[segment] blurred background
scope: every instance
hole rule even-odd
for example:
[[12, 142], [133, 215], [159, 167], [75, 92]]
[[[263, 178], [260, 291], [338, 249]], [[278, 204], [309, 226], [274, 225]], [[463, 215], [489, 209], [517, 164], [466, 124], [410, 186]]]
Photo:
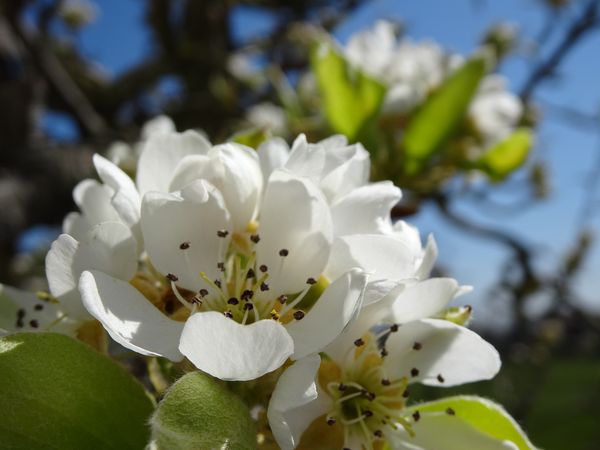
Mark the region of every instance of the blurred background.
[[[313, 142], [339, 131], [363, 142], [372, 155], [375, 179], [392, 179], [405, 193], [393, 216], [418, 226], [422, 234], [433, 233], [441, 250], [437, 270], [476, 288], [460, 301], [474, 305], [473, 325], [503, 353], [504, 368], [496, 380], [451, 391], [482, 394], [503, 403], [529, 433], [533, 442], [544, 449], [594, 450], [600, 448], [600, 250], [596, 244], [600, 215], [600, 4], [597, 0], [363, 0], [196, 0], [0, 0], [0, 281], [30, 289], [43, 288], [43, 259], [50, 243], [60, 232], [61, 220], [74, 207], [71, 191], [79, 180], [94, 176], [90, 157], [95, 152], [107, 154], [128, 169], [116, 146], [137, 143], [144, 123], [161, 113], [172, 117], [178, 129], [200, 128], [216, 143], [233, 137], [252, 146], [270, 133], [289, 139], [304, 131]], [[417, 117], [427, 119], [427, 98], [442, 98], [448, 83], [432, 86], [414, 109], [390, 112], [382, 108], [383, 85], [372, 74], [345, 76], [352, 67], [340, 56], [356, 32], [374, 27], [379, 19], [389, 20], [401, 42], [431, 42], [451, 60], [456, 57], [466, 62], [485, 45], [490, 54], [485, 71], [503, 75], [504, 86], [522, 105], [513, 127], [526, 133], [526, 146], [489, 144], [464, 117], [418, 158]], [[339, 95], [349, 95], [345, 115], [357, 114], [358, 125], [336, 120]], [[448, 394], [448, 390], [434, 389], [413, 394], [424, 399]], [[316, 48], [325, 41], [333, 52], [325, 58]], [[378, 99], [357, 95], [359, 85]], [[514, 163], [506, 163], [515, 152], [519, 152]], [[471, 83], [473, 92], [482, 77]], [[347, 91], [336, 91], [347, 82]]]

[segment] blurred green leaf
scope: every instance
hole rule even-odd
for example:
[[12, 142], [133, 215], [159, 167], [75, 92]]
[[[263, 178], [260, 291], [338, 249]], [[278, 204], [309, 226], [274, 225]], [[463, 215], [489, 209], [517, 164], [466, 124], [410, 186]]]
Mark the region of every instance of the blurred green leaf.
[[412, 174], [417, 173], [428, 158], [441, 149], [444, 143], [464, 120], [469, 105], [478, 88], [480, 82], [486, 72], [486, 58], [482, 56], [477, 56], [468, 61], [451, 75], [424, 103], [414, 114], [407, 126], [404, 137], [404, 145], [406, 160], [406, 172]]
[[501, 181], [522, 165], [525, 161], [528, 155], [532, 145], [532, 134], [530, 129], [522, 128], [517, 130], [507, 138], [497, 144], [487, 151], [476, 161], [475, 166], [486, 173], [493, 181]]
[[454, 412], [456, 417], [482, 433], [497, 439], [510, 441], [517, 445], [519, 450], [534, 450], [535, 448], [523, 431], [512, 417], [507, 413], [503, 407], [489, 400], [480, 397], [472, 396], [456, 396], [454, 397], [449, 397], [439, 400], [412, 406], [409, 410], [413, 411], [417, 410], [422, 414], [429, 412], [446, 412], [450, 407]]
[[21, 333], [0, 339], [0, 409], [3, 413], [0, 422], [0, 447], [12, 449], [57, 449], [61, 450], [124, 449], [143, 449], [149, 440], [148, 420], [153, 410], [153, 402], [141, 385], [116, 363], [85, 345], [64, 335], [49, 333]]
[[256, 149], [258, 146], [270, 137], [270, 133], [266, 130], [262, 128], [258, 128], [237, 133], [231, 137], [231, 141]]
[[196, 372], [183, 376], [171, 387], [159, 405], [151, 422], [153, 438], [159, 450], [233, 449], [237, 450], [256, 449], [256, 430], [247, 408], [243, 402], [221, 384], [202, 373]]
[[356, 139], [363, 129], [378, 112], [384, 97], [386, 89], [382, 84], [359, 71], [353, 69], [342, 56], [328, 45], [323, 44], [314, 48], [311, 55], [311, 62], [324, 102], [325, 111], [329, 124], [334, 131], [344, 134], [352, 141]]
[[599, 425], [600, 411], [600, 362], [596, 360], [583, 360], [579, 361], [555, 361], [547, 368], [543, 374], [538, 374], [539, 390], [533, 399], [529, 413], [525, 419], [525, 425], [530, 435], [535, 436], [536, 443], [546, 450], [588, 450], [597, 449], [600, 442], [600, 429]]

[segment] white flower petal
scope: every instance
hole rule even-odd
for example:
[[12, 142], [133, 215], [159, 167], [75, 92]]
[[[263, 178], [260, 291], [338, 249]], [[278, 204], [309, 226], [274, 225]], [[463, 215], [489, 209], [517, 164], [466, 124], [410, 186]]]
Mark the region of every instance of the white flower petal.
[[296, 360], [321, 350], [335, 339], [355, 316], [360, 307], [363, 293], [366, 283], [367, 277], [364, 272], [354, 269], [340, 277], [327, 287], [315, 304], [302, 320], [286, 323], [286, 328], [294, 340], [294, 353], [292, 358]]
[[273, 392], [268, 409], [268, 420], [275, 439], [282, 450], [292, 450], [299, 444], [302, 434], [314, 419], [327, 412], [329, 404], [324, 395], [319, 396], [317, 385], [315, 380], [320, 364], [320, 356], [312, 355], [297, 361], [282, 374]]
[[[518, 448], [514, 443], [497, 439], [479, 431], [460, 418], [460, 411], [455, 415], [450, 415], [443, 412], [439, 413], [427, 413], [421, 414], [420, 420], [413, 423], [414, 437], [409, 436], [400, 426], [399, 431], [403, 436], [396, 445], [392, 444], [392, 449], [403, 450], [471, 450], [517, 450]], [[418, 405], [413, 408], [418, 410]]]
[[111, 221], [121, 221], [120, 217], [112, 204], [111, 199], [113, 193], [111, 189], [95, 180], [90, 179], [86, 179], [77, 184], [73, 191], [73, 197], [75, 202], [88, 222], [92, 226], [102, 222]]
[[[427, 385], [442, 386], [452, 386], [475, 381], [491, 379], [499, 371], [501, 363], [498, 353], [493, 346], [469, 329], [459, 326], [447, 321], [434, 319], [423, 319], [418, 321], [414, 321], [400, 326], [397, 332], [391, 333], [386, 344], [388, 355], [383, 361], [391, 377], [407, 376], [411, 381], [419, 381]], [[413, 346], [416, 341], [421, 344], [421, 350], [414, 350]], [[417, 376], [411, 376], [411, 371], [414, 367], [419, 371]], [[443, 382], [437, 379], [441, 375]]]
[[392, 208], [401, 198], [401, 191], [389, 181], [384, 181], [363, 186], [353, 190], [344, 196], [339, 198], [331, 207], [335, 235], [339, 236], [355, 234], [369, 234], [392, 233], [392, 228], [390, 212]]
[[100, 321], [113, 339], [125, 347], [142, 354], [147, 355], [163, 356], [173, 361], [180, 361], [183, 357], [178, 349], [179, 340], [184, 324], [170, 319], [164, 315], [130, 284], [97, 271], [84, 271], [81, 276], [79, 283], [79, 289], [85, 306], [92, 315]]
[[261, 169], [263, 174], [264, 185], [266, 185], [271, 174], [275, 170], [283, 167], [288, 159], [290, 150], [285, 140], [279, 137], [274, 137], [265, 141], [258, 147], [257, 152], [260, 162]]
[[427, 242], [420, 265], [416, 275], [419, 279], [423, 279], [427, 278], [430, 274], [437, 259], [438, 251], [437, 244], [432, 234], [428, 236]]
[[68, 234], [75, 238], [77, 240], [82, 240], [86, 233], [91, 227], [90, 223], [81, 213], [77, 212], [69, 212], [65, 217], [63, 221], [62, 226], [63, 233]]
[[415, 259], [413, 255], [405, 244], [391, 236], [374, 234], [368, 235], [363, 234], [340, 237], [336, 238], [332, 246], [331, 255], [327, 270], [327, 274], [333, 278], [346, 271], [351, 267], [359, 267], [370, 274], [370, 280], [403, 280], [414, 276]]
[[46, 258], [46, 273], [51, 293], [60, 300], [62, 308], [73, 318], [84, 319], [89, 318], [89, 314], [83, 306], [77, 288], [79, 277], [84, 270], [100, 270], [112, 276], [127, 281], [133, 277], [137, 268], [136, 243], [127, 227], [119, 222], [106, 222], [95, 226], [88, 231], [82, 241], [78, 242], [69, 235], [64, 234], [54, 241]]
[[263, 179], [257, 155], [253, 149], [239, 144], [230, 143], [215, 146], [205, 155], [195, 155], [184, 158], [177, 167], [170, 186], [170, 191], [179, 190], [191, 182], [198, 179], [204, 179], [208, 181], [220, 190], [230, 213], [235, 230], [241, 232], [245, 231], [250, 221], [254, 219], [257, 211], [257, 207], [262, 191]]
[[176, 132], [175, 124], [173, 122], [168, 116], [160, 115], [146, 122], [143, 126], [141, 132], [141, 139], [144, 140], [150, 139], [149, 138], [154, 135], [163, 135], [171, 133]]
[[431, 278], [406, 287], [395, 299], [391, 305], [392, 313], [391, 320], [397, 323], [404, 323], [433, 316], [446, 308], [449, 302], [461, 292], [461, 287], [454, 279], [448, 278]]
[[[230, 234], [225, 238], [218, 237], [217, 232], [221, 230], [231, 231], [229, 216], [219, 191], [206, 181], [195, 181], [178, 194], [151, 192], [145, 195], [142, 206], [141, 226], [147, 252], [154, 266], [163, 274], [175, 274], [179, 279], [178, 284], [190, 290], [196, 290], [207, 287], [200, 277], [200, 273], [204, 272], [212, 281], [218, 274], [217, 263], [222, 262], [230, 240]], [[183, 250], [179, 247], [184, 243], [188, 243], [190, 248]]]
[[[270, 293], [293, 293], [301, 291], [306, 285], [306, 280], [310, 277], [318, 279], [327, 263], [332, 235], [332, 226], [329, 208], [319, 189], [307, 179], [298, 177], [278, 169], [272, 175], [267, 186], [263, 202], [259, 229], [260, 241], [256, 247], [258, 263], [266, 265], [269, 270], [269, 278], [268, 282], [271, 287]], [[279, 252], [283, 249], [288, 250], [288, 256], [282, 257]]]
[[369, 154], [361, 144], [355, 144], [351, 146], [334, 148], [325, 151], [326, 158], [325, 160], [324, 171], [320, 185], [328, 199], [332, 202], [368, 182], [370, 163], [370, 159]]
[[196, 154], [206, 154], [211, 147], [209, 142], [197, 132], [190, 130], [183, 133], [152, 134], [145, 143], [139, 158], [136, 183], [141, 196], [149, 191], [167, 192], [176, 167], [185, 156]]
[[197, 368], [211, 375], [224, 380], [232, 380], [243, 381], [255, 379], [280, 367], [293, 352], [293, 341], [282, 325], [272, 320], [260, 320], [249, 325], [242, 325], [226, 317], [220, 312], [211, 311], [193, 314], [186, 322], [181, 338], [179, 349]]
[[93, 158], [94, 165], [102, 181], [114, 191], [111, 201], [113, 206], [121, 218], [129, 227], [133, 227], [139, 222], [140, 214], [140, 197], [135, 185], [131, 178], [116, 165], [100, 155], [95, 154]]

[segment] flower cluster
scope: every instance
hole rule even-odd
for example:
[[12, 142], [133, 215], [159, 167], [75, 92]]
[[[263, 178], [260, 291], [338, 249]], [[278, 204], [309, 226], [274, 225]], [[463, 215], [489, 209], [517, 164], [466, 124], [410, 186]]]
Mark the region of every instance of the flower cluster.
[[[434, 429], [454, 429], [462, 424], [450, 421], [453, 411], [441, 416], [408, 406], [410, 383], [418, 382], [439, 387], [492, 378], [501, 365], [495, 348], [464, 326], [471, 308], [464, 308], [458, 324], [446, 319], [449, 302], [470, 289], [449, 278], [429, 278], [438, 250], [431, 235], [423, 248], [418, 230], [402, 221], [393, 224], [389, 213], [402, 194], [390, 181], [369, 183], [370, 158], [361, 144], [349, 145], [345, 138], [337, 135], [313, 145], [301, 134], [290, 147], [280, 138], [267, 139], [257, 150], [232, 142], [214, 146], [195, 131], [176, 133], [163, 118], [153, 132], [147, 132], [134, 165], [135, 181], [115, 163], [96, 154], [93, 161], [100, 180], [83, 180], [75, 189], [73, 198], [81, 211], [69, 214], [64, 223], [64, 233], [53, 244], [46, 260], [52, 310], [43, 324], [26, 317], [23, 308], [13, 310], [18, 330], [30, 323], [32, 328], [55, 330], [58, 322], [68, 332], [93, 318], [99, 321], [115, 341], [139, 354], [165, 357], [175, 362], [187, 358], [198, 369], [222, 380], [250, 381], [277, 370], [281, 373], [268, 407], [268, 419], [273, 437], [282, 449], [293, 449], [309, 438], [313, 428], [325, 425], [343, 449], [374, 449], [385, 441], [394, 448], [440, 448]], [[473, 434], [457, 432], [469, 448], [480, 448]], [[41, 312], [37, 301], [31, 298], [32, 312]]]
[[[408, 114], [417, 106], [450, 75], [463, 64], [464, 58], [460, 55], [448, 52], [432, 41], [414, 42], [408, 39], [397, 41], [394, 24], [380, 20], [372, 29], [362, 31], [352, 36], [344, 50], [346, 57], [351, 64], [383, 83], [387, 88], [383, 109], [386, 114]], [[474, 98], [469, 107], [469, 117], [486, 148], [507, 137], [516, 127], [523, 114], [523, 104], [517, 96], [507, 90], [507, 80], [501, 75], [491, 74], [484, 77]]]

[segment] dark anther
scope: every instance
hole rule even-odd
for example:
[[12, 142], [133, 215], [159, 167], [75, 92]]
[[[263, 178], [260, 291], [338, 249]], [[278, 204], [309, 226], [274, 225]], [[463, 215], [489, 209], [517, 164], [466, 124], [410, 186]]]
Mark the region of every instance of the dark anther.
[[382, 438], [383, 436], [383, 432], [380, 430], [375, 430], [374, 432], [374, 436], [376, 436], [378, 438]]
[[268, 284], [263, 282], [262, 284], [261, 282], [260, 289], [262, 291], [267, 291], [269, 290], [269, 286]]
[[415, 422], [418, 422], [420, 419], [420, 415], [419, 411], [415, 411], [412, 415], [413, 418]]
[[253, 269], [251, 267], [247, 272], [246, 278], [248, 279], [253, 278], [255, 277], [255, 273]]
[[391, 381], [389, 379], [385, 379], [385, 378], [381, 380], [381, 384], [384, 386], [388, 386], [391, 385]]
[[381, 357], [384, 358], [388, 355], [388, 352], [386, 348], [385, 347], [381, 349], [380, 354]]
[[419, 370], [416, 368], [412, 368], [410, 372], [411, 376], [415, 377], [419, 375]]
[[214, 284], [219, 288], [223, 287], [222, 286], [221, 281], [219, 280], [214, 280]]
[[392, 324], [394, 325], [390, 326], [390, 332], [397, 332], [399, 328], [399, 325], [397, 324]]
[[305, 315], [305, 313], [303, 311], [299, 310], [297, 312], [296, 310], [293, 314], [294, 319], [299, 320], [303, 319]]
[[373, 412], [369, 410], [364, 410], [363, 413], [365, 417], [369, 417], [373, 416]]
[[453, 415], [452, 416], [456, 414], [454, 409], [453, 409], [449, 407], [450, 408], [447, 408], [445, 412], [449, 415]]
[[408, 389], [405, 389], [402, 395], [403, 398], [408, 398], [410, 395], [410, 393]]
[[17, 328], [23, 328], [24, 324], [23, 320], [21, 319], [23, 318], [18, 318], [16, 322], [16, 323]]
[[169, 273], [166, 277], [169, 281], [176, 282], [178, 281], [178, 277], [176, 275]]
[[253, 298], [254, 294], [255, 293], [251, 290], [244, 290], [241, 295], [241, 299], [247, 301]]
[[225, 266], [224, 262], [220, 262], [217, 264], [217, 268], [221, 270], [223, 273], [225, 270]]
[[445, 381], [444, 377], [440, 374], [437, 375], [437, 379], [440, 383], [444, 383]]
[[194, 296], [191, 300], [191, 303], [196, 305], [200, 306], [202, 305], [202, 301], [198, 296]]
[[363, 346], [365, 343], [363, 339], [361, 338], [359, 338], [354, 341], [354, 345], [358, 347]]
[[289, 252], [287, 249], [282, 249], [279, 251], [279, 255], [283, 257], [284, 257], [288, 256]]
[[203, 288], [199, 290], [199, 294], [202, 298], [203, 297], [207, 296], [209, 292], [208, 291], [208, 290]]
[[338, 390], [340, 391], [344, 391], [348, 388], [347, 387], [345, 384], [341, 383], [338, 386]]
[[471, 313], [473, 308], [472, 307], [471, 305], [466, 305], [465, 307], [468, 312]]
[[229, 318], [233, 318], [233, 314], [229, 311], [225, 311], [224, 313], [225, 317]]
[[244, 310], [248, 310], [248, 311], [253, 309], [254, 307], [252, 303], [249, 302], [244, 304]]
[[373, 401], [376, 397], [376, 394], [375, 394], [371, 392], [366, 391], [365, 390], [364, 395], [369, 401]]
[[306, 283], [310, 285], [312, 285], [316, 284], [317, 281], [313, 278], [311, 277], [307, 279]]
[[261, 266], [260, 264], [259, 270], [263, 273], [267, 272], [268, 268], [266, 265], [262, 264]]
[[34, 307], [35, 310], [37, 311], [41, 311], [44, 307], [44, 305], [42, 304], [36, 304]]
[[217, 236], [223, 238], [227, 237], [229, 233], [227, 230], [218, 230], [217, 232]]
[[38, 328], [39, 324], [37, 320], [33, 319], [34, 320], [30, 320], [29, 325], [33, 328]]
[[254, 234], [250, 236], [250, 240], [254, 243], [258, 243], [260, 240], [260, 238], [258, 234]]
[[422, 344], [418, 342], [415, 342], [413, 345], [413, 349], [418, 351], [422, 349]]
[[26, 312], [26, 310], [22, 308], [17, 311], [17, 317], [19, 318], [23, 318], [25, 316]]
[[281, 304], [285, 304], [287, 302], [288, 298], [286, 295], [282, 295], [278, 297], [278, 299]]
[[236, 305], [240, 302], [239, 301], [237, 298], [233, 297], [228, 299], [227, 303], [231, 305]]
[[335, 425], [336, 421], [334, 418], [328, 418], [327, 420], [327, 424], [331, 426]]
[[181, 250], [185, 250], [190, 248], [190, 242], [186, 242], [188, 241], [181, 243], [179, 247]]

